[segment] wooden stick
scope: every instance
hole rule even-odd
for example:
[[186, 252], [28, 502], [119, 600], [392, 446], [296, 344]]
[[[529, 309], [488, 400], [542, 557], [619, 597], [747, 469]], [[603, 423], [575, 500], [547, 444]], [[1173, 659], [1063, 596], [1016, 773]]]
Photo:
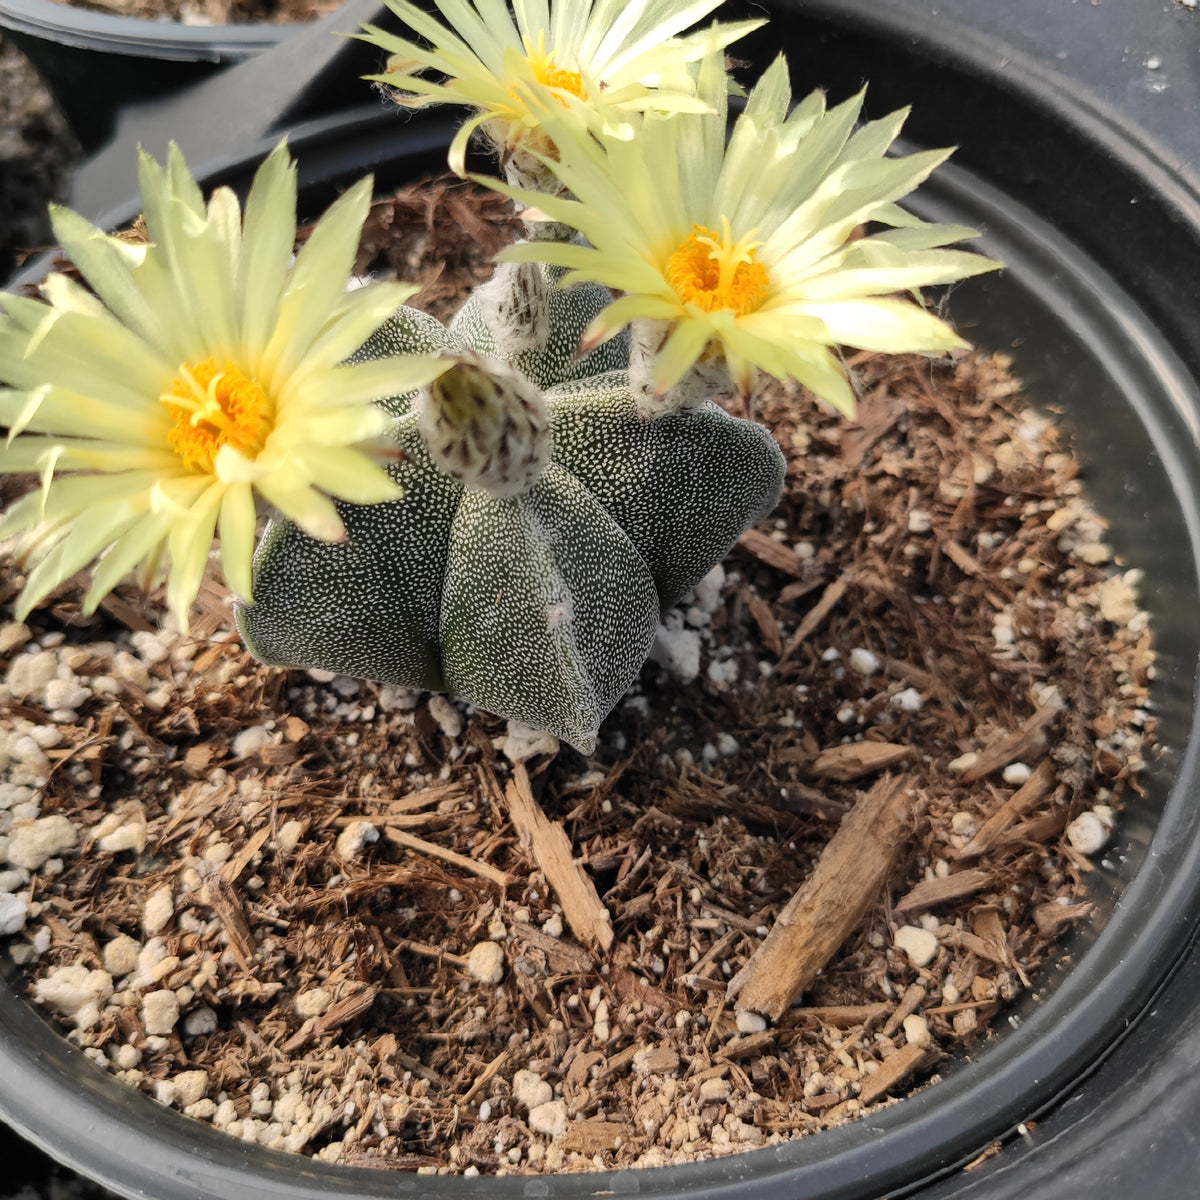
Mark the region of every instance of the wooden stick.
[[1023, 756], [1031, 749], [1040, 748], [1043, 743], [1041, 732], [1059, 713], [1060, 709], [1057, 705], [1046, 705], [1038, 709], [1012, 733], [1002, 737], [980, 753], [977, 759], [963, 774], [963, 783], [976, 782], [998, 768], [1005, 766]]
[[740, 536], [738, 545], [760, 560], [776, 568], [797, 577], [802, 573], [803, 563], [792, 548], [772, 538], [756, 529], [751, 528]]
[[524, 764], [517, 763], [505, 792], [510, 817], [519, 836], [560, 901], [567, 924], [582, 942], [604, 952], [609, 950], [614, 940], [610, 914], [601, 901], [591, 879], [573, 856], [570, 840], [561, 825], [548, 819], [534, 798]]
[[824, 620], [843, 597], [848, 589], [851, 581], [851, 574], [848, 570], [829, 584], [813, 607], [805, 615], [789, 640], [778, 665], [782, 666], [796, 650], [815, 630]]
[[869, 1104], [883, 1096], [925, 1063], [929, 1057], [927, 1048], [910, 1043], [885, 1058], [877, 1072], [864, 1077], [859, 1096], [860, 1103]]
[[896, 766], [911, 757], [912, 751], [908, 745], [865, 741], [860, 741], [821, 749], [808, 769], [813, 776], [846, 782]]
[[447, 848], [414, 836], [398, 828], [388, 825], [384, 831], [386, 838], [391, 842], [452, 864], [489, 880], [503, 889], [515, 881], [512, 876], [496, 867], [473, 858], [459, 854]]
[[984, 824], [969, 842], [956, 853], [955, 858], [959, 860], [977, 856], [988, 850], [1010, 827], [1017, 818], [1023, 815], [1047, 796], [1054, 786], [1056, 777], [1053, 765], [1048, 757], [1041, 761], [1030, 777]]
[[832, 957], [874, 903], [892, 865], [911, 807], [911, 776], [884, 776], [856, 803], [822, 853], [811, 875], [784, 908], [771, 930], [744, 968], [730, 982], [726, 996], [740, 1010], [750, 1010], [776, 1021]]
[[982, 890], [993, 882], [993, 874], [989, 869], [973, 868], [947, 876], [919, 882], [895, 905], [894, 910], [897, 914], [927, 910], [949, 901], [959, 899]]
[[787, 1023], [813, 1022], [840, 1028], [847, 1028], [886, 1018], [893, 1010], [893, 1004], [886, 1002], [878, 1002], [861, 1005], [816, 1006], [789, 1010]]

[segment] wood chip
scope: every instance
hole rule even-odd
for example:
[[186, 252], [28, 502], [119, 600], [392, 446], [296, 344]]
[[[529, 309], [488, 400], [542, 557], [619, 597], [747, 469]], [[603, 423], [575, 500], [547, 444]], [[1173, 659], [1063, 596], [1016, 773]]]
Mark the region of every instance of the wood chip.
[[248, 970], [257, 948], [240, 896], [231, 883], [221, 877], [211, 877], [204, 886], [201, 899], [211, 908], [221, 922], [227, 936], [229, 946], [243, 970]]
[[771, 606], [756, 594], [751, 594], [748, 599], [748, 604], [751, 614], [754, 619], [764, 645], [769, 651], [777, 656], [783, 652], [778, 620]]
[[765, 1050], [776, 1042], [778, 1035], [775, 1030], [769, 1029], [760, 1032], [734, 1037], [719, 1048], [716, 1054], [717, 1059], [736, 1061], [760, 1056]]
[[1094, 904], [1085, 901], [1075, 904], [1061, 905], [1055, 902], [1040, 905], [1034, 909], [1033, 916], [1038, 930], [1043, 936], [1052, 937], [1057, 935], [1063, 927], [1077, 921], [1087, 919], [1094, 910]]
[[564, 1150], [589, 1156], [598, 1152], [614, 1150], [630, 1141], [633, 1136], [633, 1128], [621, 1122], [598, 1119], [581, 1119], [569, 1123], [565, 1132], [561, 1135], [560, 1144]]
[[829, 615], [845, 595], [849, 588], [853, 572], [848, 571], [828, 585], [815, 605], [804, 616], [789, 640], [779, 661], [782, 666], [794, 653], [811, 635]]
[[893, 1005], [885, 1002], [871, 1004], [795, 1007], [788, 1010], [784, 1024], [791, 1024], [802, 1021], [812, 1022], [837, 1028], [848, 1028], [860, 1025], [867, 1025], [887, 1017], [893, 1011]]
[[1032, 774], [984, 824], [970, 841], [955, 854], [956, 860], [977, 857], [995, 845], [1016, 819], [1040, 803], [1052, 790], [1057, 779], [1052, 762], [1047, 758], [1039, 763]]
[[768, 536], [757, 529], [751, 528], [739, 537], [738, 546], [762, 561], [777, 569], [796, 576], [801, 574], [803, 565], [800, 559], [792, 548]]
[[375, 1002], [377, 991], [370, 987], [360, 987], [335, 1002], [326, 1012], [304, 1024], [299, 1031], [285, 1042], [282, 1048], [285, 1052], [291, 1052], [300, 1048], [312, 1040], [320, 1037], [349, 1023], [369, 1010]]
[[889, 1093], [929, 1060], [927, 1048], [913, 1044], [907, 1044], [884, 1059], [878, 1070], [864, 1077], [860, 1086], [859, 1101], [864, 1104], [869, 1104]]
[[220, 874], [223, 880], [231, 885], [236, 884], [244, 872], [272, 835], [270, 826], [264, 826], [250, 836], [244, 847], [222, 867]]
[[898, 914], [927, 911], [940, 905], [972, 895], [987, 888], [993, 881], [993, 873], [986, 869], [974, 868], [920, 882], [895, 904], [894, 911]]
[[513, 882], [512, 876], [488, 863], [482, 862], [423, 839], [419, 838], [393, 826], [387, 826], [384, 830], [385, 837], [393, 843], [446, 862], [488, 880], [503, 889]]
[[561, 825], [548, 820], [533, 796], [525, 766], [519, 762], [514, 767], [512, 780], [504, 792], [509, 814], [517, 831], [558, 897], [567, 923], [580, 940], [601, 952], [611, 948], [614, 936], [610, 916], [596, 892], [594, 883], [573, 855], [570, 841]]
[[583, 974], [596, 970], [597, 965], [595, 958], [575, 943], [549, 935], [534, 926], [526, 924], [516, 924], [512, 931], [513, 939], [524, 949], [535, 948], [545, 953], [549, 967], [554, 973]]
[[744, 1010], [760, 1013], [776, 1021], [793, 999], [805, 989], [878, 898], [878, 892], [894, 860], [912, 804], [910, 776], [885, 776], [860, 798], [823, 851], [811, 875], [780, 914], [768, 935], [742, 970], [729, 983], [728, 1000]]
[[975, 762], [961, 775], [965, 783], [977, 782], [992, 772], [1013, 762], [1030, 756], [1030, 750], [1040, 750], [1044, 742], [1043, 730], [1060, 714], [1059, 706], [1047, 705], [1039, 708], [1012, 733], [995, 741], [979, 754]]
[[826, 778], [846, 782], [899, 765], [908, 759], [912, 752], [909, 746], [870, 741], [861, 741], [831, 747], [821, 750], [809, 768], [810, 773], [820, 778]]

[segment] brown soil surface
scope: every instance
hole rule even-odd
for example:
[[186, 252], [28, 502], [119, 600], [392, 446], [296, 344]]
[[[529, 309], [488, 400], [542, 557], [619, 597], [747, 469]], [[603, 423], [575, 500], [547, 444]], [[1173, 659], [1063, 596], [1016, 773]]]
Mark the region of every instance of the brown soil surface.
[[[514, 1173], [665, 1163], [754, 1148], [851, 1120], [923, 1083], [1003, 1030], [1013, 1001], [1039, 986], [1067, 931], [1095, 917], [1086, 825], [1103, 830], [1145, 764], [1152, 646], [1129, 576], [1113, 563], [1068, 445], [1045, 414], [1032, 411], [1002, 358], [978, 352], [948, 363], [860, 357], [861, 411], [851, 425], [782, 388], [765, 391], [757, 406], [790, 460], [783, 503], [667, 622], [663, 648], [698, 650], [697, 673], [686, 682], [653, 661], [604, 727], [595, 757], [527, 740], [502, 720], [438, 696], [256, 665], [239, 645], [220, 586], [206, 585], [191, 638], [173, 633], [156, 603], [122, 587], [93, 619], [79, 616], [80, 586], [68, 583], [22, 626], [0, 629], [7, 671], [0, 729], [11, 762], [0, 827], [9, 844], [36, 818], [65, 817], [75, 835], [20, 887], [29, 917], [8, 948], [74, 1041], [126, 1081], [238, 1137], [332, 1160], [407, 1170]], [[435, 180], [377, 206], [360, 265], [429, 282], [425, 298], [443, 313], [508, 233], [507, 213], [458, 184]], [[818, 966], [776, 1021], [736, 1012], [729, 983], [747, 996], [779, 916], [798, 893], [845, 926], [835, 946], [820, 947], [817, 924], [793, 929], [787, 946]], [[55, 1001], [65, 971], [97, 988], [91, 1009]], [[445, 271], [445, 238], [466, 225], [477, 235]], [[577, 906], [581, 896], [609, 913], [599, 925]], [[568, 874], [550, 852], [569, 835]], [[13, 597], [19, 580], [9, 568], [0, 595]]]

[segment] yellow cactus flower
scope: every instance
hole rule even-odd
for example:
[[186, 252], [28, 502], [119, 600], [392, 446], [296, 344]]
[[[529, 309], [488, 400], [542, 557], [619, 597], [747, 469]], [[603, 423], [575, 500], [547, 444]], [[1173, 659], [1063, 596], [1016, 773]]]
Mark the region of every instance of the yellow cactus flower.
[[316, 538], [338, 540], [344, 528], [331, 496], [354, 504], [393, 499], [400, 493], [369, 444], [388, 428], [388, 416], [372, 401], [426, 384], [447, 365], [433, 358], [394, 358], [354, 366], [341, 365], [415, 289], [395, 283], [345, 291], [372, 191], [369, 179], [349, 190], [326, 213], [294, 261], [296, 181], [294, 164], [282, 144], [261, 165], [248, 195], [244, 216], [232, 191], [218, 188], [206, 205], [176, 146], [163, 166], [144, 153], [138, 166], [147, 241], [109, 237], [67, 208], [52, 209], [55, 233], [93, 290], [53, 273], [41, 289], [46, 302], [4, 294], [0, 300], [0, 419], [10, 430], [0, 454], [0, 473], [38, 472], [42, 486], [12, 505], [0, 523], [0, 536], [19, 533], [18, 557], [33, 564], [17, 612], [22, 617], [62, 581], [100, 556], [84, 606], [90, 612], [128, 570], [137, 568], [145, 583], [167, 576], [169, 603], [183, 629], [217, 533], [225, 577], [233, 592], [250, 599], [256, 494]]
[[[862, 95], [827, 110], [822, 94], [814, 92], [792, 110], [786, 63], [776, 59], [749, 97], [726, 146], [726, 79], [718, 56], [709, 56], [700, 67], [699, 94], [712, 108], [710, 113], [643, 114], [633, 139], [576, 133], [576, 124], [542, 103], [537, 110], [556, 152], [544, 160], [570, 194], [554, 196], [478, 179], [541, 211], [530, 211], [582, 233], [588, 244], [537, 241], [512, 247], [499, 257], [508, 261], [543, 261], [571, 269], [562, 283], [591, 280], [623, 292], [585, 331], [583, 349], [599, 344], [632, 322], [634, 335], [633, 374], [648, 359], [647, 393], [670, 407], [688, 403], [688, 375], [708, 379], [721, 367], [746, 396], [759, 369], [779, 379], [795, 379], [845, 413], [853, 412], [854, 394], [833, 348], [843, 346], [888, 352], [938, 352], [966, 345], [945, 322], [898, 293], [964, 278], [999, 266], [985, 257], [943, 247], [978, 234], [966, 227], [926, 223], [896, 205], [950, 153], [939, 149], [896, 158], [884, 157], [907, 113], [901, 111], [856, 129]], [[863, 225], [884, 230], [855, 238]]]
[[[494, 0], [435, 0], [446, 24], [406, 0], [386, 0], [391, 11], [424, 41], [424, 45], [368, 25], [361, 37], [391, 54], [386, 72], [368, 77], [391, 86], [398, 103], [411, 108], [440, 103], [462, 104], [477, 111], [455, 136], [450, 151], [450, 166], [462, 176], [467, 142], [473, 130], [482, 126], [499, 149], [548, 149], [538, 132], [540, 119], [526, 99], [526, 88], [539, 88], [618, 110], [638, 110], [651, 105], [678, 111], [698, 108], [680, 64], [695, 61], [711, 49], [723, 47], [763, 24], [762, 20], [738, 21], [675, 37], [714, 10], [721, 0], [514, 0], [511, 8]], [[684, 83], [686, 91], [667, 84], [668, 78]]]

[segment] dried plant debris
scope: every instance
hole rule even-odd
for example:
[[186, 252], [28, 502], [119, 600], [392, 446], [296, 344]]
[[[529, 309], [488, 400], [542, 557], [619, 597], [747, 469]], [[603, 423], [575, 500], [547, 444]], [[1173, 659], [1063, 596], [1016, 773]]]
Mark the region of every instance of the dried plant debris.
[[[783, 504], [664, 622], [651, 664], [607, 724], [593, 759], [448, 699], [350, 679], [258, 667], [239, 646], [220, 587], [206, 584], [191, 637], [181, 637], [156, 602], [119, 589], [93, 619], [79, 616], [82, 587], [67, 583], [25, 624], [0, 627], [4, 679], [0, 723], [0, 926], [32, 1000], [98, 1063], [154, 1097], [239, 1138], [333, 1161], [426, 1172], [503, 1174], [665, 1164], [767, 1145], [845, 1122], [922, 1084], [1006, 1026], [1006, 1006], [1041, 982], [1065, 932], [1095, 919], [1090, 877], [1150, 750], [1153, 652], [1133, 573], [1113, 562], [1070, 451], [1052, 421], [1030, 409], [1002, 358], [973, 354], [948, 364], [861, 357], [862, 406], [852, 425], [776, 388], [757, 401], [791, 463]], [[773, 995], [767, 962], [780, 943], [806, 969]], [[8, 567], [0, 598], [13, 597], [19, 577]], [[389, 214], [420, 211], [410, 192]]]

